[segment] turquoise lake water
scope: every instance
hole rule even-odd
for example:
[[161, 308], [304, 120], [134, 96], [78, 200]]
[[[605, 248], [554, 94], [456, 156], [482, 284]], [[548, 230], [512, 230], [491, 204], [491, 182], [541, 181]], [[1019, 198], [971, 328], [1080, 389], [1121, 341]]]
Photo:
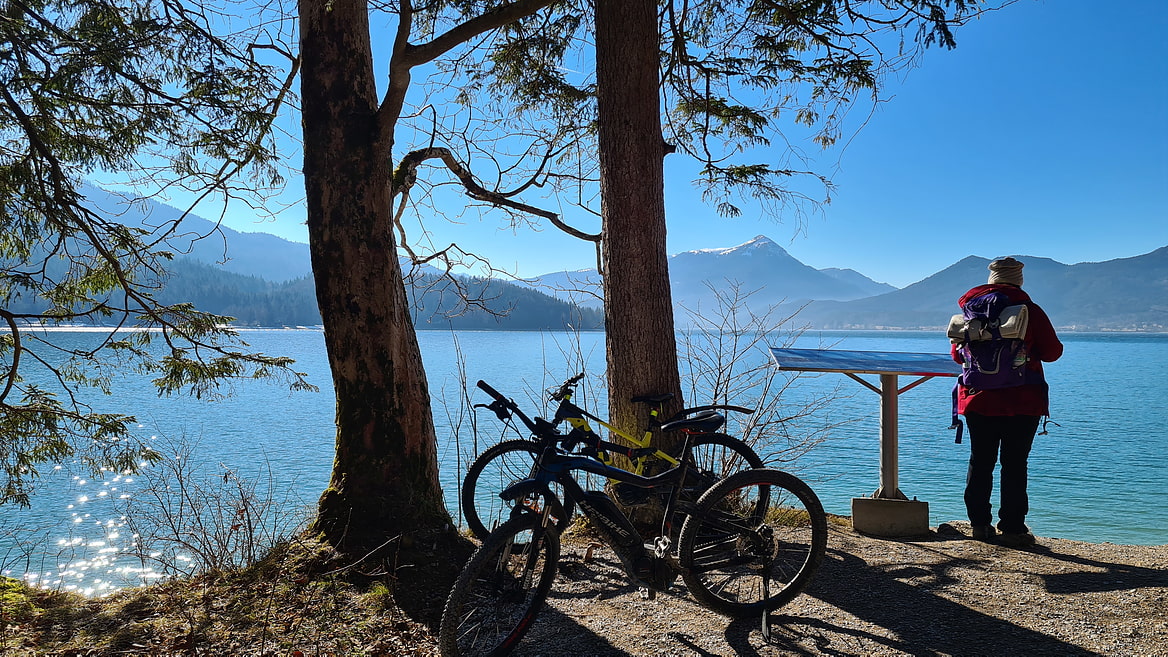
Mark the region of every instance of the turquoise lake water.
[[[1168, 428], [1168, 399], [1159, 384], [1168, 363], [1168, 334], [1061, 334], [1066, 347], [1064, 357], [1046, 368], [1053, 395], [1050, 434], [1037, 438], [1031, 460], [1029, 524], [1036, 535], [1096, 542], [1168, 544]], [[157, 437], [160, 447], [177, 438], [196, 445], [196, 458], [210, 471], [231, 470], [271, 481], [287, 515], [306, 513], [327, 484], [333, 456], [333, 403], [321, 332], [312, 330], [255, 330], [242, 334], [256, 351], [293, 356], [322, 393], [294, 393], [270, 384], [241, 384], [230, 398], [215, 402], [157, 397], [146, 380], [128, 379], [117, 384], [113, 397], [99, 399], [99, 409], [135, 414], [143, 437]], [[419, 334], [438, 427], [443, 486], [452, 505], [467, 458], [500, 438], [496, 423], [483, 421], [477, 443], [468, 419], [456, 410], [461, 389], [460, 365], [470, 383], [482, 378], [516, 400], [538, 399], [541, 391], [582, 368], [599, 378], [604, 368], [604, 338], [602, 333], [474, 332], [423, 331]], [[0, 523], [0, 566], [10, 575], [40, 579], [46, 584], [98, 594], [143, 575], [117, 560], [125, 540], [117, 500], [133, 494], [137, 478], [113, 473], [98, 480], [63, 469], [46, 475], [31, 509], [5, 508]], [[794, 462], [775, 463], [800, 475], [813, 487], [830, 513], [849, 514], [851, 498], [871, 495], [879, 484], [879, 396], [841, 374], [823, 374], [796, 378], [780, 397], [786, 408], [798, 408], [806, 397], [829, 395], [831, 401], [787, 429], [795, 437], [821, 432], [824, 441]], [[937, 378], [911, 389], [900, 396], [900, 490], [930, 504], [930, 525], [965, 519], [961, 497], [969, 445], [955, 445], [950, 425], [952, 379]], [[777, 336], [770, 346], [833, 347], [838, 349], [946, 353], [947, 339], [932, 332], [809, 332], [787, 346]], [[471, 398], [486, 401], [477, 389]], [[532, 413], [546, 410], [529, 403]]]

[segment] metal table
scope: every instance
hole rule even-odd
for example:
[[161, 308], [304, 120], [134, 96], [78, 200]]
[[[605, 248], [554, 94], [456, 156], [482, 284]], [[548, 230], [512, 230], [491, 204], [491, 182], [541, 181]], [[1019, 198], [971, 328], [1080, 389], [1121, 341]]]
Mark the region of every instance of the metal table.
[[[909, 499], [899, 490], [898, 471], [898, 396], [934, 377], [957, 377], [961, 372], [961, 366], [952, 360], [950, 354], [941, 354], [810, 349], [771, 348], [771, 354], [780, 370], [814, 372], [832, 372], [844, 374], [880, 395], [880, 486], [871, 497], [877, 498], [905, 500]], [[921, 377], [902, 388], [898, 387], [898, 376]], [[879, 375], [880, 383], [879, 387], [862, 378], [862, 374]]]

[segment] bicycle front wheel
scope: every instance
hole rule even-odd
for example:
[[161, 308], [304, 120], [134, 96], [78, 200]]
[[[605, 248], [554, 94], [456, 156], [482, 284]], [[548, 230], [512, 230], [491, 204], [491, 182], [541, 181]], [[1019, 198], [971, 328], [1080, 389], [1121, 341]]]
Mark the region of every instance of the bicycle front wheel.
[[499, 656], [509, 654], [531, 626], [545, 601], [556, 574], [560, 549], [559, 534], [554, 526], [543, 527], [540, 515], [523, 512], [498, 527], [468, 561], [448, 597], [439, 629], [439, 645], [444, 657]]
[[692, 595], [704, 606], [732, 617], [755, 616], [788, 603], [807, 586], [824, 557], [827, 541], [826, 515], [818, 498], [804, 482], [785, 472], [766, 468], [741, 471], [720, 481], [701, 496], [693, 513], [685, 519], [679, 538], [678, 556], [684, 580]]
[[467, 470], [463, 483], [460, 498], [461, 509], [469, 530], [480, 541], [486, 540], [493, 527], [504, 521], [510, 513], [510, 507], [498, 496], [506, 487], [530, 476], [540, 451], [538, 444], [532, 441], [519, 439], [504, 441], [490, 447], [477, 457]]

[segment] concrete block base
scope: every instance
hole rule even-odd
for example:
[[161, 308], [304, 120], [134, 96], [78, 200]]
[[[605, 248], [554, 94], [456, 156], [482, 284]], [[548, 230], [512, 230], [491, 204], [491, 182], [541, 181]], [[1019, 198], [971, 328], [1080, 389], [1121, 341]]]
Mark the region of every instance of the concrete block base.
[[930, 534], [928, 503], [923, 501], [882, 498], [852, 498], [852, 528], [859, 533], [882, 537], [898, 537], [919, 536]]

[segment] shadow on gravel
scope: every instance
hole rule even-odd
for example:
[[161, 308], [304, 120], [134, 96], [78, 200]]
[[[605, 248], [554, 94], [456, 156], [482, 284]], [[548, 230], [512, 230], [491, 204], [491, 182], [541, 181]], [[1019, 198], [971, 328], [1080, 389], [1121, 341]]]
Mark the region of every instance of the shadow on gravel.
[[[544, 607], [527, 635], [512, 654], [516, 657], [656, 657], [661, 654], [701, 657], [725, 657], [723, 652], [711, 652], [696, 643], [693, 628], [674, 629], [678, 624], [654, 626], [660, 619], [648, 619], [638, 627], [629, 627], [603, 612], [605, 602], [616, 598], [639, 595], [637, 587], [628, 581], [614, 555], [606, 550], [597, 551], [590, 561], [581, 560], [578, 555], [564, 555], [562, 559], [556, 585], [549, 596], [549, 604]], [[552, 604], [556, 602], [571, 602], [577, 600], [588, 600], [588, 607], [596, 608], [596, 616], [586, 619], [559, 611]], [[668, 594], [658, 594], [657, 599], [647, 605], [663, 605], [660, 609], [668, 619], [670, 605], [691, 604]], [[619, 635], [627, 646], [630, 640], [641, 643], [638, 647], [625, 649], [613, 645], [607, 637]], [[678, 582], [673, 591], [680, 597], [685, 597], [685, 587]], [[704, 612], [719, 618], [714, 612]]]
[[[961, 558], [942, 553], [931, 565], [901, 564], [873, 565], [843, 550], [831, 549], [805, 594], [883, 629], [877, 632], [841, 626], [810, 614], [792, 615], [777, 613], [770, 614], [770, 640], [760, 646], [761, 618], [730, 621], [724, 631], [725, 645], [713, 652], [694, 636], [695, 628], [675, 625], [653, 632], [618, 625], [602, 610], [607, 601], [636, 593], [611, 553], [598, 551], [590, 561], [566, 554], [548, 602], [588, 600], [591, 616], [580, 617], [548, 604], [513, 654], [517, 657], [654, 657], [662, 653], [700, 657], [814, 656], [863, 657], [876, 653], [916, 655], [1055, 655], [1071, 657], [1094, 657], [1099, 655], [1072, 643], [969, 608], [933, 592], [956, 582], [958, 572], [991, 568], [982, 558]], [[1027, 550], [1039, 558], [1057, 559], [1082, 565], [1083, 572], [1040, 576], [1049, 592], [1061, 594], [1168, 586], [1168, 572], [1086, 559], [1040, 547]], [[941, 537], [912, 543], [917, 549], [940, 553], [932, 543], [948, 540]], [[667, 595], [651, 604], [676, 605]], [[622, 637], [619, 649], [608, 637]]]
[[[821, 568], [804, 595], [813, 597], [888, 631], [886, 636], [839, 626], [811, 617], [771, 614], [771, 639], [762, 654], [854, 656], [866, 656], [876, 651], [892, 651], [913, 655], [1038, 655], [1089, 656], [1098, 654], [1051, 636], [1020, 627], [1008, 621], [973, 610], [932, 593], [930, 589], [953, 580], [945, 571], [959, 566], [972, 567], [975, 562], [952, 558], [933, 567], [907, 565], [903, 567], [872, 566], [856, 556], [837, 550], [829, 550]], [[761, 619], [736, 621], [727, 628], [726, 639], [736, 655], [757, 655], [761, 652], [750, 643], [751, 632], [757, 637]]]
[[[641, 657], [641, 655], [627, 652], [617, 648], [592, 629], [581, 624], [577, 620], [549, 607], [545, 607], [529, 631], [512, 654], [515, 657], [616, 657]], [[621, 628], [615, 627], [608, 630], [612, 632], [620, 632]]]
[[1168, 571], [1123, 564], [1115, 564], [1056, 552], [1043, 546], [1039, 546], [1030, 550], [1045, 557], [1080, 565], [1093, 570], [1080, 572], [1042, 575], [1046, 588], [1050, 593], [1067, 594], [1127, 590], [1158, 587], [1168, 589]]
[[[586, 599], [596, 601], [608, 600], [635, 591], [635, 587], [628, 582], [611, 552], [598, 552], [591, 560], [585, 561], [567, 551], [561, 555], [557, 583], [549, 594], [549, 604], [545, 605], [529, 631], [512, 654], [517, 657], [641, 657], [623, 650], [613, 646], [603, 634], [622, 632], [622, 627], [609, 627], [600, 632], [581, 623], [579, 619], [558, 611], [550, 603], [557, 600]], [[586, 582], [587, 586], [578, 588], [563, 585], [570, 582]]]

